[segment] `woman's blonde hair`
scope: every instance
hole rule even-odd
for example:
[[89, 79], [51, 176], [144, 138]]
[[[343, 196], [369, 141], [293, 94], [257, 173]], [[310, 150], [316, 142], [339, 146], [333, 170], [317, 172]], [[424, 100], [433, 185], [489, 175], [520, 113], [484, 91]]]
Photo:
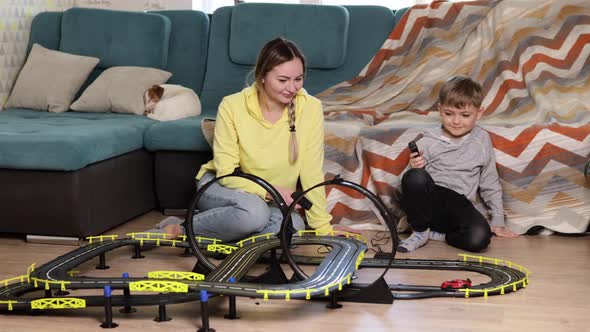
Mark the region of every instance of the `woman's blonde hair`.
[[[259, 52], [254, 71], [255, 80], [257, 87], [262, 87], [264, 78], [274, 67], [297, 58], [301, 61], [304, 74], [306, 70], [305, 58], [295, 43], [286, 39], [279, 37], [268, 42]], [[296, 137], [295, 116], [295, 96], [288, 108], [289, 125], [291, 134], [289, 145], [289, 160], [292, 164], [298, 159], [298, 149]]]

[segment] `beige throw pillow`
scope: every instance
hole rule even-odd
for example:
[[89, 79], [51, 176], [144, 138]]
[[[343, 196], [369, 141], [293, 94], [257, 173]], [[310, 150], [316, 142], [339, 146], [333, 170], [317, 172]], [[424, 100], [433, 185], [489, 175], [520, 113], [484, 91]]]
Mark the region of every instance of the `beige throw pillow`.
[[73, 110], [89, 112], [105, 112], [130, 113], [142, 115], [145, 109], [144, 100], [144, 94], [151, 86], [162, 84], [168, 80], [172, 74], [169, 72], [153, 68], [125, 66], [119, 67], [112, 67], [104, 71], [83, 93], [78, 100], [69, 107]]
[[67, 111], [76, 94], [94, 67], [99, 63], [99, 59], [94, 57], [80, 56], [47, 49], [38, 44], [34, 44], [24, 65], [18, 76], [12, 91], [3, 108], [26, 108], [44, 110], [57, 113]]

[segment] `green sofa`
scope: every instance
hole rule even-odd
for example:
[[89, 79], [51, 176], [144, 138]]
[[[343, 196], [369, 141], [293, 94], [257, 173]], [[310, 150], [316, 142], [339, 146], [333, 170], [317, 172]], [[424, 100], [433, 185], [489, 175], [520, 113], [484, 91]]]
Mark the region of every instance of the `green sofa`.
[[404, 11], [395, 12], [380, 6], [329, 6], [249, 3], [219, 9], [210, 16], [198, 11], [166, 11], [145, 13], [75, 8], [62, 12], [47, 12], [37, 15], [33, 20], [29, 46], [38, 43], [46, 48], [74, 54], [97, 57], [101, 60], [77, 95], [107, 68], [119, 66], [152, 67], [172, 72], [169, 83], [190, 87], [199, 95], [203, 108], [202, 116], [167, 122], [157, 122], [142, 116], [125, 114], [73, 112], [55, 113], [26, 109], [5, 109], [0, 114], [0, 204], [3, 210], [0, 233], [9, 233], [83, 237], [101, 233], [151, 209], [184, 209], [195, 190], [194, 177], [200, 165], [211, 159], [211, 151], [200, 130], [202, 117], [214, 117], [219, 103], [224, 96], [241, 90], [254, 64], [258, 50], [267, 40], [281, 36], [294, 40], [307, 56], [308, 67], [305, 88], [313, 94], [356, 75], [380, 47]]

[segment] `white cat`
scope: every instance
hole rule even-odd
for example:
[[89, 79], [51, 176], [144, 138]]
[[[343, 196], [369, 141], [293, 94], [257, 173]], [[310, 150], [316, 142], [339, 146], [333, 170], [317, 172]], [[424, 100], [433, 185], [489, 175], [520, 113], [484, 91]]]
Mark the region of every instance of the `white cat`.
[[145, 110], [144, 115], [152, 119], [160, 121], [171, 121], [201, 114], [201, 104], [197, 94], [191, 89], [180, 85], [164, 84], [162, 85], [155, 85], [146, 91], [144, 95]]

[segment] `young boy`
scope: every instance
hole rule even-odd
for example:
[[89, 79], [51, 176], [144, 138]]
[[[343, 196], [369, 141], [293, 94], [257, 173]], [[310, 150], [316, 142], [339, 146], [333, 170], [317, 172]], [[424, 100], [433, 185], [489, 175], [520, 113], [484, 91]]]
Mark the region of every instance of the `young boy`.
[[[481, 85], [467, 77], [457, 76], [449, 79], [441, 86], [438, 108], [442, 122], [442, 126], [424, 133], [423, 137], [417, 142], [419, 152], [410, 153], [410, 169], [402, 178], [402, 189], [401, 206], [407, 215], [408, 221], [414, 232], [398, 246], [398, 252], [411, 252], [426, 244], [429, 239], [445, 241], [451, 245], [464, 250], [476, 252], [483, 250], [489, 245], [492, 232], [501, 237], [516, 237], [517, 235], [505, 227], [501, 189], [495, 163], [495, 157], [489, 134], [475, 124], [483, 112], [481, 105], [483, 98]], [[481, 212], [486, 209], [476, 202], [478, 190], [483, 201], [490, 210], [491, 218], [489, 224]]]

